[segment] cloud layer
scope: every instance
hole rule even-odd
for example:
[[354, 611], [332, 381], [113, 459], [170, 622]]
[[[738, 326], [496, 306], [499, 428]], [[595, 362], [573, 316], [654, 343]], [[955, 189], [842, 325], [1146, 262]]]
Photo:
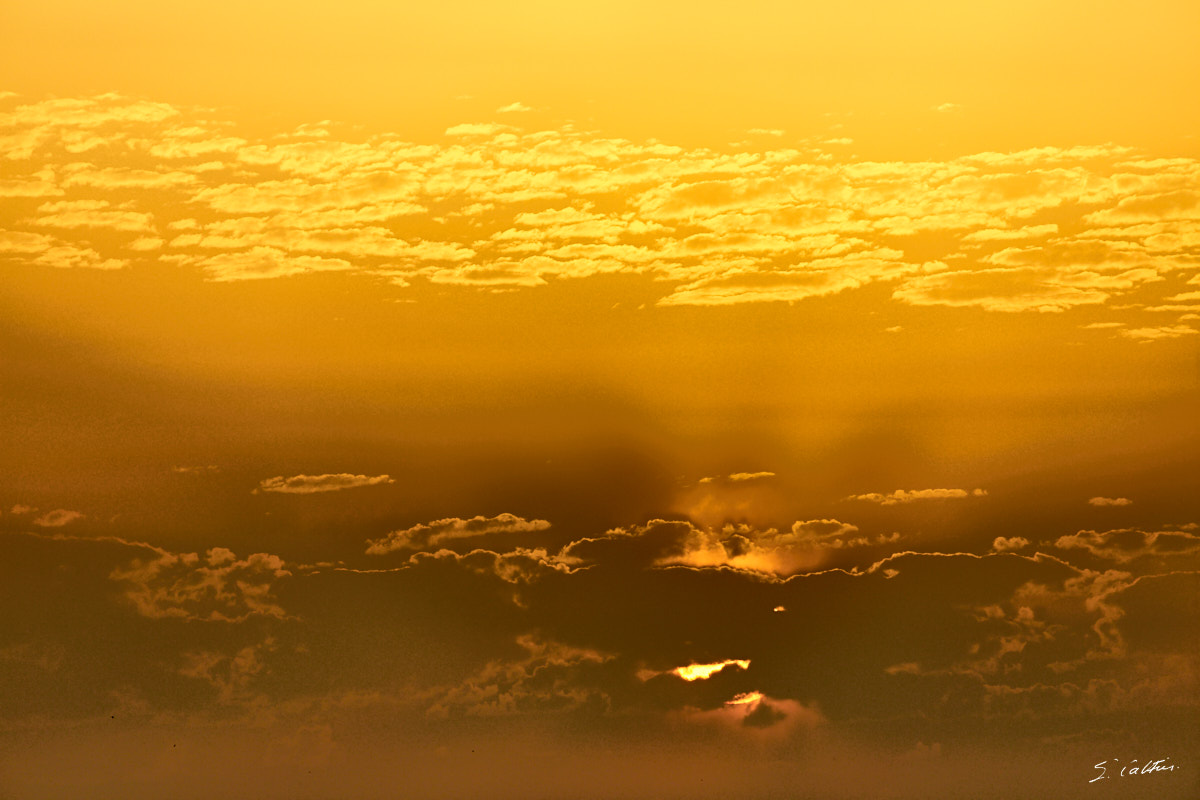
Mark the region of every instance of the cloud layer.
[[451, 125], [439, 141], [415, 144], [388, 133], [356, 139], [329, 122], [262, 139], [235, 136], [228, 125], [170, 105], [106, 95], [93, 98], [22, 102], [9, 97], [0, 116], [10, 176], [0, 188], [11, 208], [9, 229], [0, 233], [0, 253], [9, 260], [55, 266], [113, 269], [148, 259], [220, 281], [264, 280], [327, 272], [358, 273], [404, 288], [420, 284], [492, 291], [530, 289], [556, 281], [617, 274], [645, 276], [663, 288], [657, 301], [662, 306], [795, 302], [878, 286], [900, 304], [1018, 313], [1116, 305], [1151, 312], [1145, 322], [1110, 334], [1146, 342], [1195, 334], [1196, 293], [1184, 291], [1200, 264], [1200, 167], [1190, 158], [1152, 159], [1113, 145], [980, 153], [941, 162], [871, 162], [841, 156], [842, 140], [804, 140], [774, 149], [720, 151], [614, 138], [570, 128], [536, 130], [519, 127], [525, 106], [515, 102], [496, 110], [506, 121]]

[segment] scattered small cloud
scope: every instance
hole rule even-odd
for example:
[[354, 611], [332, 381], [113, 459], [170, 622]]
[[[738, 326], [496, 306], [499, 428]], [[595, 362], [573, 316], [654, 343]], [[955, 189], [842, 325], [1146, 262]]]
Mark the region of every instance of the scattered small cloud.
[[1130, 499], [1122, 497], [1113, 498], [1105, 497], [1093, 497], [1088, 500], [1089, 505], [1100, 507], [1123, 506], [1128, 506], [1133, 503]]
[[1121, 335], [1131, 339], [1145, 341], [1150, 341], [1166, 339], [1173, 339], [1196, 334], [1198, 330], [1187, 325], [1174, 325], [1171, 326], [1146, 327], [1119, 331]]
[[518, 101], [500, 107], [496, 109], [496, 113], [510, 113], [527, 112], [533, 110], [528, 106]]
[[403, 530], [394, 531], [377, 540], [369, 540], [366, 552], [373, 555], [382, 555], [393, 551], [405, 549], [418, 551], [427, 550], [451, 540], [462, 539], [505, 533], [542, 531], [552, 527], [548, 521], [539, 519], [528, 520], [510, 513], [502, 513], [494, 517], [476, 516], [468, 519], [456, 518], [446, 518], [433, 521], [427, 524], [419, 524]]
[[987, 228], [974, 232], [963, 237], [963, 241], [974, 242], [997, 242], [1038, 238], [1053, 235], [1058, 232], [1058, 226], [1054, 224], [1024, 227], [1015, 229]]
[[741, 483], [760, 480], [775, 477], [776, 473], [768, 471], [759, 471], [755, 472], [739, 472], [730, 474], [726, 476], [707, 476], [699, 479], [698, 483], [703, 484], [711, 484], [725, 481], [737, 483]]
[[490, 137], [506, 131], [511, 130], [510, 126], [503, 125], [495, 123], [464, 123], [447, 128], [445, 132], [446, 136], [463, 137]]
[[307, 494], [337, 491], [364, 486], [395, 483], [388, 475], [370, 476], [340, 473], [311, 476], [302, 474], [290, 477], [278, 476], [263, 480], [253, 494], [263, 492], [298, 494]]
[[44, 514], [33, 520], [33, 524], [42, 527], [62, 527], [84, 517], [83, 513], [77, 511], [62, 509], [55, 509]]
[[128, 249], [141, 252], [156, 250], [161, 248], [164, 244], [164, 240], [156, 237], [138, 237], [132, 241], [127, 245]]
[[775, 473], [767, 471], [760, 471], [751, 473], [745, 472], [733, 473], [728, 476], [730, 481], [737, 482], [743, 482], [775, 477]]
[[961, 110], [964, 107], [959, 104], [947, 102], [934, 107], [934, 110], [940, 113], [949, 113]]
[[240, 622], [252, 616], [283, 618], [286, 614], [271, 592], [274, 581], [292, 574], [278, 556], [266, 553], [255, 553], [243, 559], [224, 547], [213, 547], [203, 555], [196, 553], [173, 553], [161, 549], [153, 559], [137, 559], [112, 571], [109, 578], [123, 587], [125, 601], [141, 615], [154, 619], [171, 618], [227, 622]]
[[1200, 537], [1183, 526], [1178, 530], [1168, 530], [1149, 532], [1131, 528], [1104, 531], [1084, 530], [1074, 534], [1060, 537], [1054, 542], [1058, 549], [1082, 549], [1099, 558], [1120, 563], [1126, 563], [1145, 556], [1157, 556], [1161, 557], [1194, 554], [1200, 551]]
[[905, 504], [918, 501], [944, 499], [958, 499], [970, 497], [981, 497], [987, 495], [987, 491], [979, 488], [969, 491], [961, 489], [950, 489], [939, 488], [935, 489], [909, 490], [898, 489], [888, 494], [872, 493], [852, 495], [846, 499], [871, 502], [887, 506], [898, 504]]
[[998, 553], [1016, 551], [1024, 548], [1030, 546], [1030, 541], [1023, 537], [996, 537], [992, 544], [992, 550]]

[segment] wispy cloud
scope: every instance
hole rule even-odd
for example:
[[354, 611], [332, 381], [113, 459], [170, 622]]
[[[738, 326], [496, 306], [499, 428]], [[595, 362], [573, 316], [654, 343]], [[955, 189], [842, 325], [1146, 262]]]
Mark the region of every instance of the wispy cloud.
[[1031, 541], [1023, 537], [1016, 536], [1012, 537], [996, 537], [991, 545], [994, 552], [1006, 552], [1017, 551], [1029, 546]]
[[549, 521], [537, 519], [530, 520], [508, 513], [503, 513], [493, 517], [476, 516], [468, 519], [456, 518], [439, 519], [426, 524], [418, 524], [406, 529], [394, 531], [379, 539], [368, 541], [367, 554], [379, 555], [398, 550], [426, 550], [451, 540], [487, 536], [504, 533], [543, 531], [551, 527]]
[[152, 618], [173, 618], [225, 622], [239, 622], [254, 616], [282, 618], [286, 615], [272, 593], [273, 582], [292, 574], [278, 556], [260, 552], [241, 559], [227, 548], [215, 547], [200, 555], [196, 553], [176, 553], [160, 550], [155, 558], [137, 560], [113, 570], [109, 577], [123, 587], [125, 600], [141, 615]]
[[1133, 504], [1130, 499], [1122, 497], [1113, 498], [1099, 496], [1088, 499], [1088, 503], [1093, 506], [1102, 507], [1112, 507], [1127, 506]]
[[56, 509], [45, 513], [33, 520], [33, 524], [42, 527], [62, 527], [83, 518], [85, 515], [78, 511], [62, 509]]
[[744, 482], [757, 480], [774, 477], [776, 473], [767, 471], [751, 472], [745, 472], [733, 473], [728, 476], [730, 481], [737, 482]]
[[269, 492], [273, 493], [306, 494], [329, 492], [374, 485], [395, 483], [388, 475], [371, 476], [343, 473], [309, 476], [304, 474], [288, 477], [278, 476], [263, 480], [253, 493]]
[[899, 504], [906, 504], [919, 501], [947, 499], [962, 499], [970, 497], [980, 497], [988, 495], [986, 490], [977, 488], [973, 490], [935, 488], [937, 489], [906, 490], [898, 489], [888, 494], [874, 493], [852, 495], [845, 499], [870, 502], [887, 506]]
[[756, 472], [742, 472], [732, 473], [726, 476], [709, 476], [699, 479], [699, 483], [704, 484], [709, 484], [721, 481], [726, 481], [736, 483], [742, 483], [762, 480], [775, 477], [776, 473], [768, 471], [758, 471]]
[[1126, 528], [1106, 531], [1082, 530], [1075, 534], [1058, 537], [1054, 545], [1063, 550], [1081, 549], [1099, 558], [1122, 563], [1149, 556], [1176, 557], [1200, 553], [1200, 537], [1188, 530], [1166, 530], [1149, 532], [1133, 528]]

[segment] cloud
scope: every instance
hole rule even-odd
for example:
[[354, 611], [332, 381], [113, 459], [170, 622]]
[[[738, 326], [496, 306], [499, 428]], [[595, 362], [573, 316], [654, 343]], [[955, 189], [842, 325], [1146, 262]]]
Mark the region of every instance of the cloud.
[[214, 651], [191, 651], [183, 654], [184, 665], [177, 670], [183, 677], [204, 680], [217, 690], [217, 702], [221, 705], [244, 704], [266, 698], [260, 693], [255, 691], [254, 685], [266, 670], [265, 656], [278, 647], [274, 638], [268, 637], [261, 643], [244, 647], [232, 655]]
[[280, 278], [318, 272], [345, 271], [354, 268], [351, 263], [342, 259], [297, 255], [292, 255], [280, 249], [260, 246], [245, 251], [224, 253], [208, 256], [185, 257], [181, 256], [164, 257], [160, 260], [201, 267], [211, 280], [219, 282]]
[[775, 473], [764, 471], [750, 473], [742, 472], [729, 474], [729, 480], [735, 482], [742, 482], [758, 480], [773, 477], [775, 477]]
[[871, 502], [886, 506], [909, 503], [926, 500], [949, 499], [957, 499], [986, 496], [988, 491], [978, 488], [970, 491], [959, 489], [948, 489], [896, 490], [888, 494], [873, 493], [852, 495], [845, 499]]
[[1082, 549], [1099, 558], [1123, 564], [1145, 557], [1172, 557], [1200, 553], [1200, 536], [1185, 530], [1169, 530], [1150, 532], [1130, 528], [1099, 532], [1092, 530], [1082, 530], [1075, 534], [1058, 537], [1054, 544], [1057, 548], [1066, 550]]
[[1176, 191], [1129, 196], [1121, 199], [1113, 207], [1094, 212], [1085, 217], [1086, 221], [1095, 225], [1113, 225], [1132, 224], [1176, 219], [1191, 220], [1200, 219], [1200, 189], [1193, 187]]
[[1023, 537], [996, 537], [991, 545], [994, 552], [1007, 552], [1020, 550], [1030, 545], [1030, 541]]
[[538, 519], [530, 520], [508, 513], [503, 513], [491, 518], [476, 516], [468, 519], [456, 518], [447, 518], [391, 532], [382, 538], [368, 541], [367, 554], [380, 555], [401, 549], [415, 550], [427, 550], [448, 541], [508, 533], [544, 531], [551, 527], [549, 521]]
[[136, 100], [112, 94], [91, 98], [59, 98], [21, 105], [0, 115], [0, 149], [11, 160], [24, 161], [56, 144], [72, 154], [126, 141], [131, 129], [157, 124], [179, 115], [179, 111], [166, 104]]
[[[872, 282], [919, 271], [920, 267], [874, 257], [868, 252], [861, 257], [821, 259], [801, 262], [780, 270], [757, 269], [743, 263], [714, 275], [680, 285], [675, 291], [658, 301], [659, 306], [687, 305], [716, 306], [756, 302], [792, 302], [839, 293], [864, 286]], [[878, 251], [881, 256], [901, 256], [898, 251]]]
[[33, 524], [42, 527], [62, 527], [83, 518], [85, 515], [77, 511], [62, 509], [55, 509], [55, 510], [47, 512], [33, 520]]
[[832, 519], [795, 521], [789, 530], [759, 529], [752, 526], [728, 524], [718, 528], [702, 528], [683, 521], [652, 520], [644, 525], [610, 530], [603, 536], [577, 540], [562, 550], [562, 557], [570, 563], [636, 565], [643, 568], [678, 566], [705, 568], [728, 567], [771, 576], [784, 576], [818, 568], [833, 552], [867, 545], [872, 542], [858, 534], [857, 526]]
[[723, 703], [720, 707], [711, 709], [688, 707], [676, 712], [673, 716], [689, 726], [703, 726], [712, 725], [731, 730], [757, 734], [782, 735], [797, 730], [812, 730], [826, 723], [826, 719], [818, 709], [793, 700], [769, 697], [758, 691], [748, 691], [737, 694]]
[[15, 254], [27, 255], [35, 264], [58, 268], [120, 269], [128, 264], [122, 259], [104, 258], [94, 249], [69, 243], [55, 237], [33, 232], [0, 230], [0, 254]]
[[1186, 325], [1146, 327], [1132, 329], [1126, 329], [1119, 332], [1123, 336], [1144, 342], [1167, 339], [1174, 339], [1199, 333], [1196, 328]]
[[466, 123], [448, 127], [445, 132], [447, 136], [462, 137], [490, 137], [503, 132], [514, 130], [509, 126], [493, 123]]
[[[810, 519], [774, 532], [738, 526], [709, 531], [681, 522], [654, 522], [578, 541], [563, 557], [532, 552], [415, 553], [392, 568], [359, 570], [339, 564], [304, 569], [263, 553], [245, 559], [219, 547], [197, 555], [47, 533], [0, 536], [0, 585], [19, 589], [16, 630], [40, 630], [49, 619], [62, 642], [0, 650], [9, 669], [22, 668], [22, 693], [36, 689], [30, 712], [68, 720], [52, 699], [63, 692], [102, 697], [115, 686], [142, 704], [144, 717], [195, 718], [210, 732], [231, 716], [239, 726], [322, 724], [376, 730], [383, 718], [454, 748], [454, 731], [467, 728], [472, 748], [485, 728], [503, 739], [529, 730], [600, 729], [621, 736], [677, 737], [688, 747], [710, 741], [722, 749], [748, 743], [778, 755], [827, 725], [844, 730], [893, 726], [903, 750], [968, 725], [1019, 729], [1029, 738], [1098, 725], [1111, 713], [1190, 714], [1192, 661], [1174, 661], [1195, 622], [1186, 599], [1195, 593], [1194, 575], [1138, 577], [1132, 570], [1084, 569], [1046, 555], [905, 552], [886, 556], [872, 568], [797, 573], [788, 578], [724, 564], [703, 567], [665, 563], [660, 558], [717, 542], [826, 547], [862, 534], [838, 519]], [[678, 665], [701, 667], [705, 679], [683, 681]], [[28, 592], [30, 574], [43, 574], [40, 592]], [[96, 649], [97, 630], [114, 646]]]
[[530, 107], [518, 101], [519, 102], [514, 102], [496, 109], [496, 113], [503, 113], [526, 112], [531, 111]]
[[395, 483], [388, 475], [370, 476], [344, 473], [309, 476], [303, 474], [286, 478], [278, 476], [261, 481], [259, 487], [252, 492], [256, 494], [263, 492], [297, 494], [307, 494], [337, 491], [359, 487]]
[[[740, 483], [753, 482], [769, 478], [775, 477], [777, 473], [766, 471], [761, 471], [757, 472], [743, 472], [731, 473], [723, 479], [733, 483]], [[699, 479], [698, 483], [703, 484], [710, 484], [722, 480], [722, 476], [708, 476]]]
[[518, 547], [502, 553], [480, 548], [473, 548], [463, 554], [444, 547], [433, 552], [418, 551], [409, 557], [407, 564], [412, 567], [422, 567], [434, 562], [451, 563], [474, 574], [494, 577], [508, 584], [529, 584], [542, 578], [551, 572], [572, 573], [571, 561], [549, 553], [543, 547], [534, 549]]
[[602, 690], [590, 681], [582, 680], [613, 659], [615, 655], [545, 640], [531, 634], [522, 634], [515, 641], [526, 653], [516, 660], [494, 660], [461, 683], [439, 693], [426, 712], [431, 718], [445, 718], [455, 716], [487, 717], [537, 713], [562, 713], [593, 703], [604, 709], [608, 701]]
[[203, 555], [161, 551], [153, 558], [136, 560], [112, 571], [109, 578], [122, 586], [124, 600], [143, 616], [153, 618], [174, 618], [226, 622], [241, 622], [253, 616], [280, 618], [287, 616], [272, 593], [274, 581], [292, 575], [278, 556], [259, 552], [241, 560], [227, 548], [213, 547]]
[[120, 232], [153, 232], [155, 229], [152, 214], [112, 208], [110, 202], [99, 200], [65, 200], [46, 203], [38, 208], [38, 215], [30, 220], [36, 226], [70, 229], [81, 228], [107, 229]]
[[975, 242], [1009, 241], [1043, 237], [1053, 235], [1058, 232], [1058, 226], [1054, 224], [1046, 224], [1044, 225], [1030, 226], [1013, 229], [999, 229], [987, 228], [973, 232], [964, 236], [962, 241]]
[[1, 230], [0, 235], [0, 253], [38, 253], [46, 251], [58, 243], [55, 238], [39, 233], [21, 231]]
[[125, 245], [128, 249], [141, 252], [161, 249], [165, 241], [156, 237], [139, 237]]
[[1122, 497], [1114, 498], [1096, 496], [1089, 499], [1088, 503], [1093, 506], [1101, 507], [1122, 506], [1129, 506], [1133, 502], [1127, 498]]
[[19, 198], [50, 197], [63, 195], [64, 191], [57, 186], [53, 179], [53, 173], [41, 175], [25, 179], [0, 180], [0, 197]]
[[149, 189], [163, 189], [195, 184], [199, 181], [195, 175], [180, 171], [163, 171], [132, 168], [99, 168], [89, 163], [75, 163], [64, 167], [63, 187], [85, 186], [108, 190]]
[[[485, 292], [531, 289], [555, 280], [624, 273], [654, 279], [660, 306], [716, 306], [768, 302], [806, 302], [889, 282], [895, 302], [1002, 312], [1055, 311], [1108, 303], [1127, 292], [1143, 291], [1169, 271], [1195, 268], [1197, 169], [1193, 159], [1135, 159], [1121, 147], [1040, 148], [924, 162], [823, 161], [811, 151], [788, 148], [727, 152], [613, 138], [571, 128], [534, 131], [493, 123], [450, 125], [440, 140], [417, 145], [389, 132], [347, 141], [328, 120], [277, 136], [236, 138], [209, 112], [107, 95], [27, 103], [0, 115], [3, 149], [17, 167], [0, 191], [25, 197], [55, 197], [19, 226], [62, 233], [54, 244], [22, 242], [10, 258], [44, 265], [119, 268], [129, 253], [151, 253], [169, 241], [161, 263], [199, 270], [211, 281], [270, 279], [330, 271], [389, 277], [397, 288], [430, 284]], [[1124, 333], [1142, 341], [1188, 335], [1186, 326], [1154, 326]], [[401, 216], [421, 237], [399, 238], [393, 221]], [[137, 235], [125, 241], [86, 239], [93, 232]], [[187, 234], [160, 238], [159, 231], [190, 221]], [[1162, 297], [1138, 297], [1148, 307], [1163, 307]], [[752, 134], [778, 138], [778, 129], [755, 129]], [[500, 108], [506, 114], [527, 107], [516, 103]]]
[[1026, 311], [1061, 312], [1074, 306], [1103, 304], [1110, 294], [1099, 289], [1071, 285], [1066, 273], [1041, 269], [1006, 268], [948, 272], [919, 276], [906, 280], [892, 294], [892, 298], [917, 306], [974, 307], [986, 310], [1013, 313]]

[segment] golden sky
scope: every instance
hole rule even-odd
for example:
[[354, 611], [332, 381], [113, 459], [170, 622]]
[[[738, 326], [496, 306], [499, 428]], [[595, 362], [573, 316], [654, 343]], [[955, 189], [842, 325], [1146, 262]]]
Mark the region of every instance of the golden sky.
[[[6, 8], [0, 34], [0, 797], [1089, 797], [1192, 797], [1200, 786], [1200, 593], [1200, 6], [1194, 3], [551, 3], [47, 3]], [[1120, 775], [1158, 759], [1161, 771]]]

